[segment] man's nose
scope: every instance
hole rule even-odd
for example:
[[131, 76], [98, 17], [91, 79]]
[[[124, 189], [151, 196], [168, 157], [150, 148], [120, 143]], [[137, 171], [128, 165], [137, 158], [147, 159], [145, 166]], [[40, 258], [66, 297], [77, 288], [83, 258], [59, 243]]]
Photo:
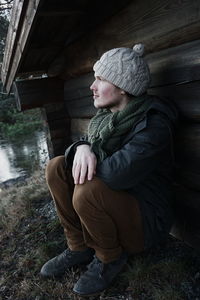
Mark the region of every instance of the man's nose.
[[96, 88], [95, 84], [96, 80], [91, 84], [90, 88], [91, 90], [95, 90]]

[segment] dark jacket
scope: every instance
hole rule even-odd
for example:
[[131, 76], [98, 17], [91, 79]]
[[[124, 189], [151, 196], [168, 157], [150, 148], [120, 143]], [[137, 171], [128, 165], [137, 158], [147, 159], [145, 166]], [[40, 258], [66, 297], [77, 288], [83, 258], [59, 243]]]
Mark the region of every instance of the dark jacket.
[[[173, 216], [172, 204], [173, 200], [172, 184], [173, 180], [173, 165], [174, 161], [173, 154], [173, 129], [177, 116], [175, 106], [157, 98], [153, 97], [152, 104], [148, 111], [138, 122], [126, 136], [122, 138], [120, 150], [116, 151], [102, 162], [97, 165], [97, 171], [96, 176], [100, 177], [109, 187], [115, 190], [123, 190], [135, 196], [139, 201], [142, 214], [145, 237], [145, 247], [148, 248], [165, 239], [169, 231], [172, 224]], [[77, 145], [84, 142], [81, 141], [72, 145], [66, 152], [66, 159], [69, 160], [69, 155], [73, 155], [72, 152]]]

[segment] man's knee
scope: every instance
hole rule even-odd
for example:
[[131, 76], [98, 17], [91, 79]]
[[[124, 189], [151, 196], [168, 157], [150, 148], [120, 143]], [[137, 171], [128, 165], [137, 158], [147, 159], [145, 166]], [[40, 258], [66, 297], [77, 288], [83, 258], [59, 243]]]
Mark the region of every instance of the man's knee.
[[56, 177], [61, 175], [63, 172], [65, 164], [64, 156], [57, 156], [49, 161], [46, 167], [46, 173], [45, 171], [46, 176], [46, 180], [49, 185], [51, 185], [51, 183], [53, 183]]
[[73, 198], [73, 206], [77, 213], [80, 215], [86, 211], [87, 211], [88, 205], [91, 206], [92, 204], [95, 208], [95, 204], [98, 200], [98, 195], [100, 191], [100, 184], [101, 186], [100, 179], [99, 179], [95, 177], [90, 181], [86, 180], [84, 184], [79, 184], [75, 186]]

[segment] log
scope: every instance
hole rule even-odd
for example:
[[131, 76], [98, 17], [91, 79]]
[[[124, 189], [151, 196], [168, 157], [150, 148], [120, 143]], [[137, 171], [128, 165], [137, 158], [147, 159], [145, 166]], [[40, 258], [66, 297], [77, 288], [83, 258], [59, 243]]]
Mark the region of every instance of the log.
[[20, 34], [19, 27], [20, 22], [23, 17], [24, 10], [26, 5], [25, 4], [26, 0], [16, 0], [13, 4], [10, 23], [9, 26], [6, 41], [5, 51], [4, 58], [2, 68], [2, 72], [1, 79], [3, 83], [4, 84], [5, 84], [8, 71], [9, 71], [9, 64], [11, 59], [13, 48], [16, 47], [16, 41]]
[[146, 56], [146, 59], [149, 65], [152, 78], [151, 83], [151, 87], [156, 87], [170, 85], [177, 83], [184, 83], [193, 81], [200, 80], [200, 63], [199, 59], [200, 53], [200, 40], [192, 41], [193, 42], [183, 44], [176, 47], [169, 48]]
[[80, 117], [85, 118], [89, 118], [93, 116], [96, 112], [97, 111], [93, 105], [93, 100], [92, 96], [88, 97], [85, 97], [80, 99], [76, 99], [69, 101], [65, 102], [66, 106], [67, 112], [71, 118], [78, 118]]
[[15, 81], [13, 85], [13, 90], [18, 109], [20, 110], [33, 109], [31, 108], [41, 107], [48, 103], [63, 102], [63, 88], [64, 84], [62, 80], [55, 78], [42, 78], [44, 79], [25, 80], [19, 81]]
[[56, 120], [48, 121], [49, 128], [50, 130], [63, 129], [63, 128], [67, 131], [70, 125], [69, 126], [70, 122], [69, 119], [63, 118], [65, 119], [60, 119]]
[[79, 77], [65, 81], [64, 90], [64, 99], [65, 105], [67, 112], [71, 118], [91, 118], [96, 112], [96, 110], [93, 105], [92, 91], [89, 88], [94, 79], [94, 77], [93, 73], [88, 73], [90, 74], [85, 74]]
[[162, 98], [163, 97], [168, 98], [175, 102], [176, 105], [178, 109], [180, 116], [181, 119], [186, 120], [198, 122], [200, 122], [200, 81], [196, 81], [194, 82], [177, 84], [175, 85], [169, 85], [159, 87], [151, 88], [148, 90], [149, 94], [156, 95]]
[[66, 128], [57, 128], [55, 129], [51, 129], [51, 136], [52, 140], [57, 139], [62, 139], [62, 138], [64, 139], [65, 137], [69, 137], [69, 130], [66, 130]]
[[[148, 91], [149, 94], [171, 99], [176, 105], [180, 114], [181, 119], [193, 121], [200, 122], [200, 80], [195, 82], [187, 83], [151, 88]], [[82, 82], [81, 76], [75, 79], [70, 80], [65, 83], [65, 92], [64, 99], [68, 114], [73, 118], [84, 117], [91, 117], [95, 114], [96, 110], [93, 106], [92, 94], [89, 88], [93, 77], [90, 72]]]
[[[30, 33], [34, 18], [39, 6], [40, 2], [40, 0], [37, 0], [33, 1], [23, 1], [23, 7], [18, 13], [16, 17], [20, 16], [20, 20], [17, 25], [17, 30], [18, 34], [15, 35], [15, 33], [15, 29], [11, 28], [11, 33], [12, 33], [14, 33], [14, 36], [12, 37], [12, 34], [11, 34], [10, 38], [12, 38], [14, 38], [13, 39], [11, 51], [8, 52], [8, 57], [6, 57], [5, 62], [5, 68], [6, 76], [3, 78], [6, 89], [9, 92], [13, 81], [16, 75], [17, 69], [21, 60], [29, 34]], [[16, 7], [18, 5], [20, 1], [16, 1], [15, 3]], [[22, 10], [23, 8], [23, 12], [22, 14]]]
[[64, 154], [66, 149], [71, 143], [71, 138], [68, 136], [64, 137], [66, 138], [60, 138], [52, 139], [51, 141], [53, 149], [53, 156], [65, 155]]
[[64, 79], [86, 73], [91, 71], [93, 63], [101, 56], [103, 52], [115, 47], [132, 47], [135, 43], [142, 42], [146, 45], [146, 53], [156, 52], [160, 50], [175, 46], [191, 41], [199, 39], [199, 31], [200, 21], [199, 4], [197, 0], [175, 1], [171, 0], [163, 1], [158, 0], [142, 1], [137, 0], [131, 2], [131, 4], [100, 26], [96, 31], [92, 31], [67, 47], [63, 52], [66, 58], [66, 63], [61, 71]]
[[71, 137], [73, 142], [74, 142], [80, 139], [81, 136], [84, 136], [87, 132], [87, 130], [90, 119], [71, 119]]

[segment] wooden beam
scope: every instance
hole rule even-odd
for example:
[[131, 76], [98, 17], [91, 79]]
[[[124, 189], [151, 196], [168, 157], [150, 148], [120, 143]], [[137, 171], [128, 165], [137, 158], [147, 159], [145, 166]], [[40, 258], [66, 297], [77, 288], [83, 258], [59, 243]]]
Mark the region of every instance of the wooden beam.
[[87, 135], [87, 130], [90, 119], [71, 119], [71, 131], [70, 129], [71, 134], [71, 138], [73, 142], [74, 142], [80, 139], [80, 137], [85, 135], [86, 133]]
[[[200, 62], [199, 58], [200, 54], [200, 40], [199, 40], [183, 44], [179, 46], [159, 51], [146, 57], [147, 61], [149, 64], [152, 77], [151, 86], [148, 91], [150, 94], [169, 98], [175, 102], [180, 113], [180, 118], [183, 119], [192, 120], [196, 122], [200, 122]], [[92, 93], [89, 88], [94, 79], [93, 72], [65, 81], [65, 86], [64, 97], [67, 110], [72, 118], [77, 118], [81, 117], [88, 118], [93, 116], [96, 111], [93, 106]]]
[[96, 112], [96, 110], [93, 105], [93, 102], [92, 93], [89, 87], [94, 79], [93, 73], [89, 73], [74, 79], [69, 80], [65, 82], [64, 93], [64, 99], [66, 108], [68, 113], [71, 118], [89, 118], [93, 116]]
[[14, 82], [13, 86], [13, 90], [14, 94], [17, 104], [18, 109], [20, 110], [24, 110], [33, 108], [37, 107], [41, 107], [48, 103], [61, 102], [63, 102], [64, 97], [63, 90], [64, 85], [62, 80], [54, 78], [44, 78], [42, 79], [26, 80]]
[[130, 5], [108, 20], [96, 30], [91, 32], [66, 48], [64, 52], [66, 59], [65, 69], [60, 70], [63, 78], [67, 78], [92, 71], [92, 64], [99, 58], [101, 54], [109, 49], [116, 47], [132, 47], [135, 43], [142, 42], [146, 45], [146, 53], [155, 52], [159, 50], [174, 46], [197, 39], [199, 39], [200, 15], [200, 5], [199, 1], [194, 0], [178, 1], [171, 0], [163, 1], [157, 0], [143, 1], [138, 0], [132, 1]]
[[7, 75], [8, 77], [8, 73], [10, 66], [9, 66], [13, 58], [13, 49], [15, 49], [17, 40], [20, 34], [20, 25], [23, 19], [26, 7], [27, 0], [15, 0], [13, 4], [13, 6], [11, 14], [11, 18], [8, 30], [6, 41], [5, 52], [2, 66], [1, 75], [1, 80], [5, 86]]
[[[181, 119], [192, 120], [196, 122], [200, 122], [200, 81], [196, 81], [194, 82], [168, 85], [159, 87], [151, 88], [148, 90], [149, 94], [156, 95], [160, 97], [166, 97], [174, 101], [179, 111]], [[79, 117], [87, 118], [91, 117], [95, 114], [96, 110], [93, 105], [92, 93], [89, 88], [89, 87], [93, 80], [93, 73], [88, 74], [65, 82], [65, 86], [64, 99], [66, 107], [70, 117], [75, 118], [81, 118]], [[159, 72], [155, 75], [159, 78]], [[162, 77], [162, 73], [160, 73], [160, 77]]]
[[[168, 85], [159, 87], [151, 88], [148, 90], [149, 94], [156, 95], [160, 97], [165, 97], [171, 99], [176, 105], [178, 109], [180, 116], [181, 119], [198, 122], [200, 122], [200, 81], [193, 81], [195, 82], [176, 84]], [[162, 76], [162, 73], [159, 75]]]
[[[16, 25], [14, 28], [10, 27], [10, 36], [8, 36], [7, 44], [11, 51], [7, 51], [8, 55], [5, 59], [5, 65], [3, 65], [3, 81], [7, 91], [9, 92], [13, 81], [16, 75], [17, 70], [19, 66], [19, 63], [23, 54], [31, 29], [33, 25], [34, 19], [39, 6], [41, 0], [37, 0], [31, 1], [27, 0], [21, 1], [20, 0], [15, 2], [16, 6], [23, 2], [23, 7], [24, 10], [22, 15], [22, 9], [19, 9], [17, 12], [16, 20], [20, 19], [20, 23], [16, 21]], [[15, 34], [16, 29], [18, 34]], [[9, 40], [12, 39], [12, 42]]]
[[200, 80], [200, 40], [196, 40], [191, 42], [182, 44], [178, 46], [166, 49], [146, 56], [146, 59], [150, 68], [152, 78], [151, 83], [151, 87], [157, 87], [171, 84], [195, 81], [196, 80]]

